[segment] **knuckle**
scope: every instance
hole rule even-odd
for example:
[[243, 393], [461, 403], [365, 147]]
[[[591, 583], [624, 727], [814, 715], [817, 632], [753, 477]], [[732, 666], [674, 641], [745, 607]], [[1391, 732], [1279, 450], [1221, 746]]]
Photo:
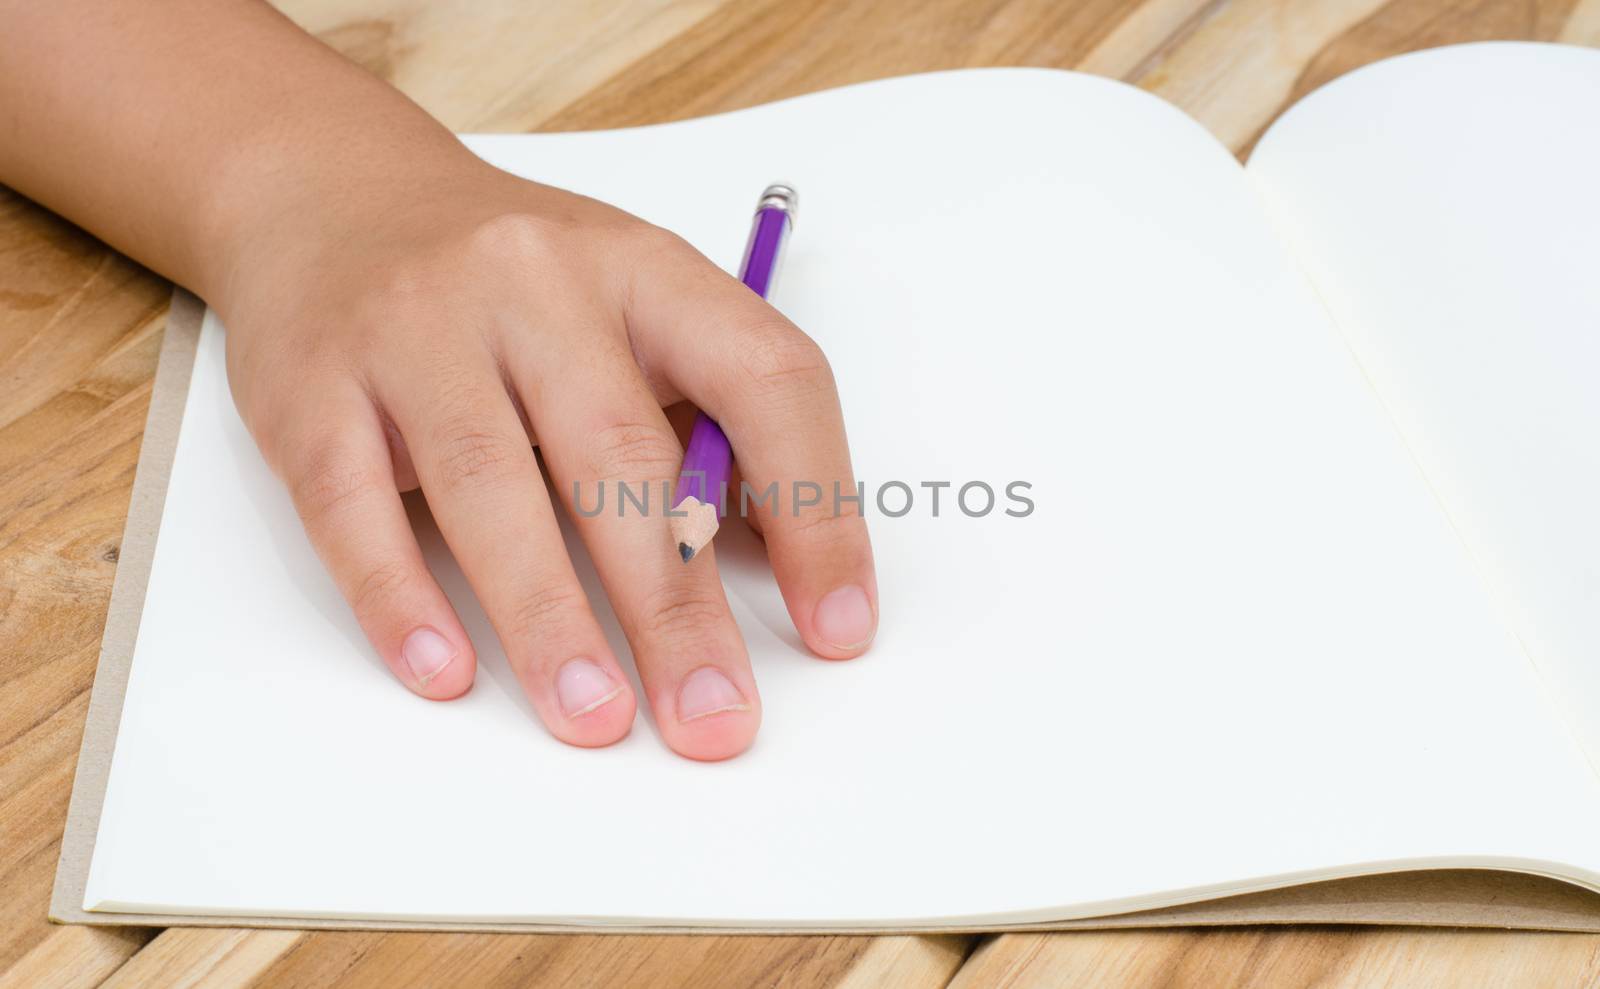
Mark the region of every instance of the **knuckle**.
[[662, 638], [677, 638], [703, 636], [726, 619], [725, 604], [710, 594], [673, 588], [656, 593], [648, 600], [642, 612], [640, 629], [646, 636]]
[[413, 580], [413, 569], [403, 562], [391, 561], [376, 566], [363, 575], [350, 594], [351, 606], [358, 620], [364, 622], [384, 611], [388, 603], [393, 601], [399, 592]]
[[478, 222], [466, 236], [460, 257], [468, 260], [474, 269], [498, 272], [510, 278], [524, 278], [529, 271], [540, 272], [554, 284], [561, 284], [581, 278], [588, 270], [589, 247], [604, 235], [603, 225], [586, 217], [580, 208], [550, 210], [544, 213], [503, 213]]
[[503, 213], [479, 222], [468, 235], [470, 250], [486, 256], [500, 258], [507, 256], [522, 258], [545, 254], [550, 251], [553, 234], [565, 224], [560, 214], [544, 217], [521, 213]]
[[628, 225], [627, 232], [639, 251], [650, 256], [680, 257], [686, 255], [699, 256], [688, 242], [671, 230], [647, 222], [636, 222]]
[[309, 528], [314, 528], [357, 503], [362, 493], [371, 486], [380, 483], [378, 470], [338, 442], [318, 442], [312, 444], [294, 474], [290, 484], [292, 497], [303, 523]]
[[674, 437], [659, 426], [654, 424], [620, 421], [602, 427], [590, 435], [584, 454], [590, 471], [597, 478], [652, 479], [675, 476], [681, 452]]
[[523, 596], [507, 617], [508, 632], [512, 640], [520, 644], [535, 644], [555, 638], [564, 630], [574, 625], [588, 603], [581, 592], [559, 582], [542, 582], [536, 584], [530, 593]]
[[419, 334], [429, 334], [449, 312], [452, 301], [461, 299], [471, 279], [519, 277], [531, 270], [553, 273], [573, 265], [578, 218], [557, 212], [546, 215], [508, 211], [483, 219], [461, 229], [442, 232], [439, 237], [387, 259], [382, 271], [366, 281], [362, 290], [352, 293], [344, 322], [367, 327], [380, 334], [397, 325], [412, 327]]
[[801, 512], [797, 517], [788, 520], [787, 531], [814, 541], [842, 541], [853, 537], [861, 522], [859, 514], [838, 512], [828, 507], [819, 505]]
[[407, 347], [407, 358], [431, 385], [431, 407], [434, 411], [433, 431], [440, 435], [477, 425], [482, 422], [482, 410], [494, 396], [488, 384], [479, 353], [455, 340], [437, 337], [429, 338], [413, 331], [400, 342]]
[[452, 492], [473, 486], [503, 482], [520, 475], [531, 456], [531, 448], [525, 440], [517, 439], [481, 425], [460, 422], [450, 424], [439, 430], [434, 442], [435, 479], [442, 490]]
[[759, 397], [789, 392], [807, 396], [832, 391], [833, 375], [825, 354], [812, 339], [778, 318], [753, 324], [741, 333], [736, 348], [736, 366], [743, 390]]

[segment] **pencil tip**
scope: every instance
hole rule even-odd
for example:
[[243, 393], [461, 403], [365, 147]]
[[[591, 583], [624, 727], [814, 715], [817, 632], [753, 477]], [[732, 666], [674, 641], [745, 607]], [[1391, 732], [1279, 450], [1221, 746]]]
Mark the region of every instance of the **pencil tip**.
[[678, 549], [683, 562], [688, 564], [695, 554], [695, 549], [687, 543], [678, 543]]

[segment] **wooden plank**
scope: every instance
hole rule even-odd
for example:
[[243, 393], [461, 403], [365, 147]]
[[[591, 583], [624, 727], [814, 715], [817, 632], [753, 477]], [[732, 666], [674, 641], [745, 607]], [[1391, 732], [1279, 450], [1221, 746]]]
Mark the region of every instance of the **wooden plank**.
[[1239, 150], [1286, 105], [1305, 64], [1327, 44], [1382, 7], [1384, 0], [1306, 0], [1289, 4], [1278, 0], [1240, 0], [1225, 5], [1129, 80], [1179, 106], [1231, 148]]
[[[337, 984], [350, 989], [400, 989], [431, 986], [622, 985], [644, 989], [714, 985], [788, 987], [835, 985], [930, 987], [946, 985], [964, 957], [967, 938], [934, 938], [655, 936], [567, 936], [316, 932], [300, 936], [292, 949], [248, 979], [199, 984], [257, 986]], [[174, 969], [140, 969], [139, 979], [108, 982], [119, 989], [191, 984], [165, 980]], [[140, 968], [147, 948], [124, 971]], [[203, 959], [190, 964], [204, 968]]]
[[155, 932], [140, 928], [59, 927], [51, 930], [25, 955], [0, 971], [0, 989], [83, 989], [98, 985], [144, 945]]
[[1132, 82], [1142, 78], [1174, 48], [1190, 36], [1226, 5], [1220, 0], [1148, 0], [1136, 6], [1097, 44], [1086, 53], [1082, 60], [1070, 67], [1076, 70]]
[[76, 984], [75, 978], [97, 980], [153, 934], [140, 929], [121, 933], [66, 932], [49, 927], [46, 911], [86, 705], [142, 428], [165, 284], [69, 225], [4, 190], [0, 190], [0, 380], [0, 547], [0, 824], [0, 971], [17, 985]]
[[6, 274], [0, 286], [0, 367], [4, 368], [5, 387], [0, 389], [0, 427], [5, 433], [0, 460], [0, 477], [26, 456], [26, 449], [9, 444], [47, 441], [59, 433], [38, 423], [27, 429], [6, 429], [53, 398], [76, 394], [89, 399], [115, 397], [153, 373], [153, 364], [125, 370], [119, 387], [95, 387], [93, 375], [129, 339], [149, 330], [151, 321], [163, 310], [170, 287], [136, 264], [112, 252], [81, 231], [0, 186], [0, 270]]
[[945, 986], [956, 976], [978, 939], [970, 936], [922, 937], [887, 937], [875, 939], [845, 974], [832, 985], [837, 989], [877, 989], [885, 987]]
[[[182, 928], [170, 928], [159, 935], [101, 984], [108, 989], [130, 989], [135, 986], [155, 989], [195, 989], [248, 985], [296, 946], [306, 936], [297, 931]], [[332, 979], [306, 983], [312, 985], [330, 984]]]
[[544, 122], [548, 129], [619, 127], [715, 113], [836, 86], [900, 74], [982, 65], [1071, 66], [1103, 42], [1137, 5], [1117, 0], [1066, 4], [1051, 0], [1001, 0], [977, 5], [966, 0], [925, 0], [918, 2], [793, 3], [788, 0], [753, 0], [729, 5], [630, 66]]
[[1555, 40], [1563, 43], [1596, 47], [1600, 47], [1600, 0], [1579, 0], [1563, 25]]
[[952, 983], [950, 989], [1037, 989], [1082, 985], [1116, 989], [1159, 985], [1168, 989], [1212, 989], [1218, 985], [1246, 989], [1315, 986], [1319, 989], [1361, 989], [1379, 986], [1459, 986], [1463, 987], [1584, 986], [1600, 985], [1600, 940], [1588, 935], [1411, 929], [1293, 929], [1245, 928], [1221, 930], [1126, 931], [1085, 934], [1009, 935], [980, 946]]
[[392, 83], [455, 131], [518, 131], [532, 129], [553, 112], [598, 85], [614, 73], [717, 10], [723, 0], [559, 0], [532, 4], [515, 0], [479, 0], [468, 6], [373, 0], [277, 0], [279, 9], [337, 50]]

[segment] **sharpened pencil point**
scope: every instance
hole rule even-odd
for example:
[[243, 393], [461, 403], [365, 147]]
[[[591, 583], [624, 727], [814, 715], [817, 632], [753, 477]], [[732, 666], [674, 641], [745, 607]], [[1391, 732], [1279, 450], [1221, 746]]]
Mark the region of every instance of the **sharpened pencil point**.
[[682, 561], [687, 564], [703, 549], [708, 545], [719, 527], [719, 518], [717, 506], [711, 503], [704, 503], [690, 495], [677, 505], [669, 524], [673, 543], [677, 548]]

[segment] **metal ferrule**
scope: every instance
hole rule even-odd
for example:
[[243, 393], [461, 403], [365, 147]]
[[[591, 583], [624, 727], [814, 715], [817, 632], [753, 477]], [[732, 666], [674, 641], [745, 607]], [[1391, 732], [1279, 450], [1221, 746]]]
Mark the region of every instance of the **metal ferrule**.
[[797, 193], [793, 186], [783, 183], [775, 183], [765, 189], [758, 204], [757, 211], [772, 208], [781, 209], [787, 214], [791, 225], [795, 222], [798, 200]]

